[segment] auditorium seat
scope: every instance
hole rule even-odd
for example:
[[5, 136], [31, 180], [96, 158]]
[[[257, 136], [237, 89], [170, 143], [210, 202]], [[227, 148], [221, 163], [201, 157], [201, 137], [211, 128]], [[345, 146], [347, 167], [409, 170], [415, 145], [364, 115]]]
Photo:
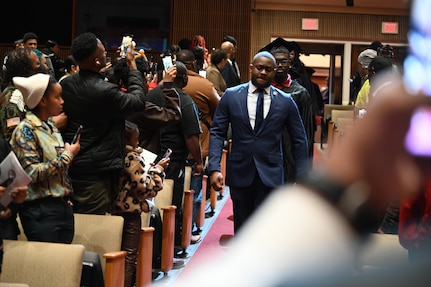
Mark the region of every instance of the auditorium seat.
[[4, 240], [4, 254], [3, 267], [1, 277], [1, 282], [10, 282], [25, 283], [32, 287], [76, 287], [80, 285], [81, 276], [84, 251], [84, 246], [80, 244], [73, 244], [53, 243], [32, 241], [20, 240]]
[[[162, 241], [161, 270], [166, 274], [172, 269], [173, 265], [174, 251], [175, 229], [175, 216], [176, 206], [172, 206], [172, 201], [174, 181], [171, 179], [164, 179], [164, 188], [160, 191], [154, 199], [154, 206], [159, 209], [163, 224], [162, 231]], [[149, 227], [150, 219], [150, 213], [141, 213], [142, 227]]]
[[[86, 251], [96, 252], [99, 256], [104, 276], [105, 286], [119, 286], [117, 285], [106, 285], [107, 281], [106, 280], [106, 266], [108, 261], [111, 266], [110, 269], [117, 270], [123, 270], [122, 273], [111, 274], [107, 276], [113, 276], [117, 277], [124, 276], [124, 256], [121, 252], [121, 244], [124, 219], [120, 216], [104, 215], [86, 214], [74, 213], [75, 223], [75, 232], [72, 244], [76, 244], [83, 245]], [[17, 220], [21, 233], [18, 237], [18, 241], [27, 241], [18, 215]], [[119, 268], [119, 266], [123, 263], [123, 269]]]
[[329, 104], [328, 104], [325, 104], [324, 109], [324, 113], [321, 119], [320, 120], [321, 126], [320, 145], [322, 150], [323, 148], [324, 143], [328, 141], [329, 139], [329, 124], [332, 119], [332, 111], [335, 110], [343, 110], [354, 111], [354, 106], [352, 105]]
[[85, 214], [75, 213], [75, 234], [72, 243], [77, 244], [81, 244], [85, 246], [86, 251], [92, 251], [98, 253], [101, 259], [102, 265], [102, 269], [105, 275], [105, 260], [102, 259], [105, 253], [112, 252], [121, 251], [122, 236], [124, 220], [121, 216], [107, 215]]

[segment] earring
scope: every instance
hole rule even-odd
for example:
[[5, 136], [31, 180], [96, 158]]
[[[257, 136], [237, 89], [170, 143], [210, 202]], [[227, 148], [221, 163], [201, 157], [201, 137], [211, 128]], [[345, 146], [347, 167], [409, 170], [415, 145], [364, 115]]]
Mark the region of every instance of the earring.
[[99, 65], [101, 64], [100, 61], [96, 61], [96, 64]]

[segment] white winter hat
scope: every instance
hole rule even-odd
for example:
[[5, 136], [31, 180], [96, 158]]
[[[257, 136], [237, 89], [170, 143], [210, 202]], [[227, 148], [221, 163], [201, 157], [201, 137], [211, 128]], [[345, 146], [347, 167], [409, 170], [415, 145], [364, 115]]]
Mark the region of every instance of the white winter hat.
[[366, 49], [360, 53], [358, 57], [358, 62], [364, 67], [362, 68], [368, 69], [368, 67], [371, 62], [377, 55], [377, 51], [376, 51], [372, 49]]
[[42, 98], [48, 86], [50, 76], [42, 73], [38, 73], [29, 77], [14, 77], [13, 80], [14, 86], [22, 93], [24, 101], [28, 108], [32, 109], [36, 107]]

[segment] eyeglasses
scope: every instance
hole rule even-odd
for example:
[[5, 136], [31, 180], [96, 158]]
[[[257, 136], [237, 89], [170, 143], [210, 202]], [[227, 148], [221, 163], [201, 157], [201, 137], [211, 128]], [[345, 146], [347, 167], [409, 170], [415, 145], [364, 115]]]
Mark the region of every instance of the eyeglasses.
[[255, 68], [260, 72], [262, 72], [264, 70], [268, 73], [269, 73], [275, 70], [275, 68], [271, 66], [265, 66], [260, 65], [256, 66], [252, 66]]
[[277, 67], [279, 65], [286, 66], [290, 64], [288, 63], [292, 62], [288, 59], [283, 59], [285, 60], [277, 60], [276, 63]]

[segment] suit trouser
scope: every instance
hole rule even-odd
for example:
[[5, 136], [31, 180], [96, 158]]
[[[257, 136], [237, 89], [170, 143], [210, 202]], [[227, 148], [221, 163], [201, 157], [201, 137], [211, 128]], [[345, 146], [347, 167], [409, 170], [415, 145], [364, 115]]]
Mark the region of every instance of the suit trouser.
[[263, 184], [257, 172], [256, 173], [251, 186], [241, 187], [229, 186], [230, 190], [230, 194], [232, 199], [233, 204], [234, 220], [234, 231], [236, 234], [243, 225], [253, 213], [262, 203], [267, 197], [270, 193], [273, 188], [268, 187]]

